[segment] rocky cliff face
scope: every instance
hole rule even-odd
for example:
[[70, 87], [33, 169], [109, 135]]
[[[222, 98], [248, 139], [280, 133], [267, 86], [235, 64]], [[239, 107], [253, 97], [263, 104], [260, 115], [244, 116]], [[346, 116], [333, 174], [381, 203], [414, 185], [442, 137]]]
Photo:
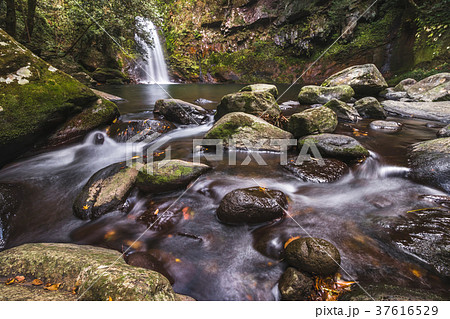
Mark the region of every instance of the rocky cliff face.
[[[304, 73], [302, 83], [318, 83], [333, 73], [353, 64], [374, 63], [388, 78], [421, 67], [425, 72], [435, 67], [448, 70], [449, 16], [445, 8], [450, 1], [380, 0], [373, 5], [372, 0], [304, 0], [224, 0], [202, 1], [176, 0], [168, 3], [164, 28], [169, 58], [174, 77], [180, 80], [214, 82], [232, 81], [245, 82], [265, 81], [290, 83]], [[326, 50], [345, 31], [347, 31], [328, 51]]]

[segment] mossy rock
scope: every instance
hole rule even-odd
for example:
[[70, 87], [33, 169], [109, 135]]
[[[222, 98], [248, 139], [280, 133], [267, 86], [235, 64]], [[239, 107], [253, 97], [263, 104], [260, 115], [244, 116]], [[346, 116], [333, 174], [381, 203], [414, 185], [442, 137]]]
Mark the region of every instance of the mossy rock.
[[0, 108], [0, 153], [3, 154], [0, 165], [15, 158], [38, 140], [74, 115], [91, 106], [98, 98], [89, 88], [40, 59], [0, 29], [0, 44], [2, 52], [0, 59]]
[[298, 99], [301, 104], [325, 104], [333, 99], [337, 99], [345, 102], [349, 102], [355, 94], [354, 90], [350, 86], [346, 85], [342, 85], [330, 87], [325, 87], [310, 85], [302, 87], [302, 88], [298, 96]]
[[315, 145], [322, 156], [326, 157], [337, 158], [346, 162], [362, 159], [370, 155], [369, 151], [361, 145], [358, 141], [351, 137], [343, 135], [333, 134], [321, 134], [317, 135], [313, 135], [305, 137], [299, 140], [298, 145], [300, 149], [306, 144]]
[[382, 120], [386, 118], [386, 113], [382, 106], [376, 98], [372, 97], [366, 97], [359, 100], [355, 102], [355, 108], [360, 115], [364, 118], [380, 119]]
[[185, 125], [194, 124], [198, 125], [206, 123], [208, 120], [208, 115], [207, 111], [203, 108], [197, 105], [177, 99], [161, 99], [156, 101], [154, 111], [155, 113], [163, 115], [166, 119], [175, 123], [183, 124]]
[[226, 95], [222, 99], [217, 108], [217, 112], [214, 119], [218, 120], [225, 115], [229, 113], [238, 112], [248, 113], [257, 116], [263, 116], [271, 118], [276, 118], [281, 115], [281, 111], [273, 94], [266, 91], [261, 91], [249, 92], [240, 92]]
[[450, 123], [450, 101], [430, 102], [410, 102], [394, 101], [389, 100], [381, 102], [381, 103], [385, 111], [393, 114], [399, 116], [411, 117], [428, 120], [439, 121], [445, 123]]
[[412, 288], [394, 286], [390, 285], [364, 285], [364, 289], [358, 286], [357, 286], [350, 292], [344, 294], [338, 299], [342, 301], [374, 301], [372, 300], [381, 301], [440, 301], [445, 299], [431, 291]]
[[[76, 298], [82, 300], [92, 300], [105, 301], [109, 299], [116, 300], [160, 300], [180, 300], [179, 296], [174, 293], [168, 280], [157, 272], [127, 265], [119, 252], [90, 246], [80, 246], [72, 244], [53, 244], [49, 243], [39, 244], [27, 244], [0, 252], [0, 277], [10, 278], [19, 275], [25, 276], [26, 280], [40, 279], [45, 283], [61, 283], [60, 289], [60, 296], [62, 300], [72, 300], [73, 298], [63, 294], [71, 291], [75, 288], [77, 292]], [[23, 296], [17, 295], [17, 286], [11, 288], [11, 294], [8, 288], [0, 289], [0, 300], [11, 300], [11, 295], [23, 301]], [[41, 293], [29, 292], [30, 300], [49, 300], [48, 293], [58, 294], [58, 291], [47, 292], [41, 287]]]
[[276, 98], [278, 97], [278, 90], [276, 86], [272, 84], [254, 84], [246, 86], [239, 91], [241, 92], [267, 92], [271, 94]]
[[164, 160], [142, 165], [135, 164], [139, 172], [136, 183], [136, 184], [141, 191], [152, 193], [158, 193], [178, 190], [188, 186], [188, 184], [206, 172], [211, 168], [207, 165], [179, 160]]
[[429, 102], [446, 101], [450, 101], [450, 73], [440, 73], [426, 78], [408, 87], [407, 90], [408, 96], [418, 101]]
[[290, 117], [288, 125], [288, 131], [290, 132], [297, 138], [311, 134], [328, 133], [334, 132], [338, 124], [337, 116], [336, 113], [329, 108], [323, 107], [317, 107], [319, 108], [309, 109], [295, 114]]
[[92, 77], [94, 80], [100, 83], [113, 84], [122, 84], [130, 82], [129, 78], [121, 71], [116, 69], [104, 68], [98, 68], [93, 72]]
[[329, 108], [335, 112], [338, 118], [344, 120], [344, 121], [355, 122], [359, 121], [361, 118], [358, 113], [356, 109], [353, 107], [344, 102], [337, 99], [332, 99], [327, 103], [323, 106]]
[[[292, 134], [281, 129], [267, 122], [256, 116], [240, 112], [235, 112], [224, 115], [205, 135], [205, 139], [222, 139], [224, 147], [230, 147], [230, 141], [233, 140], [233, 146], [239, 149], [245, 149], [255, 145], [259, 145], [257, 150], [274, 151], [278, 152], [281, 151], [281, 146], [271, 143], [271, 139], [289, 139], [294, 138]], [[247, 140], [249, 145], [246, 145]]]
[[137, 143], [145, 141], [150, 142], [157, 138], [163, 134], [173, 130], [177, 127], [174, 124], [166, 120], [147, 119], [145, 120], [119, 121], [112, 124], [107, 131], [109, 137], [113, 139], [118, 142], [123, 142], [121, 143], [130, 142]]
[[281, 295], [282, 300], [289, 301], [305, 301], [310, 300], [313, 294], [314, 290], [314, 283], [313, 279], [309, 276], [299, 271], [292, 267], [288, 267], [281, 277], [279, 283], [279, 288]]

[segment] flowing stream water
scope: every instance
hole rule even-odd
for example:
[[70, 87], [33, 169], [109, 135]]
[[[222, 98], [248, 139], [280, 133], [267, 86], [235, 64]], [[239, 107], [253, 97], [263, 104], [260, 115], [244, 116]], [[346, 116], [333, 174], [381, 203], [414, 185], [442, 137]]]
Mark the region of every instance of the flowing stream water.
[[[101, 168], [126, 159], [126, 145], [106, 137], [104, 145], [95, 145], [93, 132], [81, 143], [23, 159], [0, 170], [0, 183], [16, 184], [24, 194], [20, 208], [12, 220], [6, 248], [29, 242], [70, 242], [95, 245], [123, 251], [135, 240], [140, 239], [132, 250], [146, 251], [156, 258], [174, 282], [173, 287], [176, 292], [191, 296], [198, 300], [279, 300], [277, 282], [287, 265], [279, 257], [284, 242], [294, 236], [312, 236], [326, 239], [335, 244], [342, 256], [341, 273], [344, 279], [357, 281], [362, 285], [386, 283], [405, 287], [429, 289], [435, 293], [442, 294], [449, 290], [448, 280], [439, 275], [431, 265], [406, 249], [403, 241], [392, 237], [385, 225], [407, 215], [406, 211], [437, 206], [421, 199], [420, 195], [445, 195], [441, 191], [413, 182], [407, 178], [406, 147], [413, 143], [434, 138], [437, 129], [426, 126], [426, 121], [407, 119], [394, 119], [404, 124], [402, 132], [389, 134], [371, 130], [367, 119], [356, 124], [340, 123], [337, 133], [353, 136], [354, 128], [368, 134], [355, 137], [371, 151], [371, 156], [363, 163], [353, 166], [348, 174], [335, 183], [315, 184], [301, 181], [290, 174], [279, 165], [279, 155], [265, 152], [261, 155], [268, 165], [261, 167], [254, 160], [248, 165], [240, 165], [248, 154], [244, 152], [237, 152], [237, 165], [229, 166], [227, 157], [220, 161], [208, 162], [214, 169], [194, 182], [183, 196], [177, 201], [182, 192], [148, 195], [133, 192], [128, 199], [130, 213], [112, 212], [95, 221], [81, 221], [72, 214], [72, 202], [89, 178]], [[216, 210], [222, 198], [232, 190], [258, 185], [283, 191], [289, 198], [289, 212], [292, 217], [261, 225], [249, 226], [231, 226], [220, 223], [216, 216]], [[168, 94], [192, 102], [201, 97], [216, 102], [226, 93], [237, 91], [238, 85], [176, 85], [163, 88], [153, 85], [103, 87], [107, 91], [121, 96], [129, 100], [120, 105], [123, 120], [151, 118], [154, 101]], [[171, 145], [172, 157], [190, 161], [193, 157], [192, 139], [203, 137], [213, 123], [200, 126], [182, 126], [162, 137], [165, 146]], [[173, 223], [172, 227], [164, 231], [146, 230], [148, 224], [141, 217], [156, 210], [171, 212], [161, 218], [161, 223]], [[284, 97], [285, 101], [295, 98], [299, 88], [295, 88]], [[417, 234], [427, 234], [428, 230], [419, 225]]]

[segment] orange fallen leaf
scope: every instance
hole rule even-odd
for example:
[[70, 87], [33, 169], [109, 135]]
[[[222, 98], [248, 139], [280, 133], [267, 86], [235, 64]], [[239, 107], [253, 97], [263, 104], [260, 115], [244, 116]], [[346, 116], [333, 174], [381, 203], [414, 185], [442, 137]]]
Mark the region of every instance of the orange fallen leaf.
[[31, 284], [34, 286], [38, 286], [43, 285], [43, 282], [39, 279], [34, 279]]
[[189, 207], [184, 207], [182, 210], [184, 220], [189, 220], [191, 216], [189, 213]]
[[15, 279], [14, 278], [10, 278], [4, 283], [7, 285], [11, 285], [15, 283]]
[[300, 238], [300, 236], [294, 236], [296, 237], [292, 237], [287, 240], [284, 245], [284, 248], [286, 248], [291, 242]]
[[47, 283], [45, 287], [44, 288], [45, 290], [54, 291], [58, 290], [61, 285], [61, 283], [54, 284], [52, 285], [51, 283]]
[[25, 281], [25, 277], [23, 276], [17, 276], [14, 278], [17, 283], [21, 283]]
[[83, 210], [87, 210], [90, 206], [89, 205], [85, 205], [84, 207], [83, 205]]
[[154, 215], [158, 215], [159, 211], [159, 209], [156, 209], [155, 213], [154, 211]]
[[104, 239], [107, 240], [113, 239], [116, 233], [116, 231], [115, 230], [111, 230], [109, 231], [104, 235]]
[[135, 241], [127, 240], [126, 239], [125, 244], [131, 248], [139, 250], [143, 245], [142, 242], [138, 241]]
[[108, 300], [109, 301], [113, 301], [113, 300], [109, 295]]
[[180, 263], [181, 261], [178, 257], [177, 259], [176, 257], [175, 262]]

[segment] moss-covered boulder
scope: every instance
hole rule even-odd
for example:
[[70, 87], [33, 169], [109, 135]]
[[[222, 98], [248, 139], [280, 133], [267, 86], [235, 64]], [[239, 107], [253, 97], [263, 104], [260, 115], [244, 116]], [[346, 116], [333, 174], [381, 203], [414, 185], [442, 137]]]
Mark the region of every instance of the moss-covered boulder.
[[[81, 246], [70, 244], [27, 244], [0, 252], [0, 277], [10, 278], [19, 275], [25, 276], [27, 289], [22, 289], [26, 293], [27, 299], [15, 292], [20, 284], [12, 285], [11, 290], [4, 288], [0, 290], [0, 300], [42, 300], [70, 300], [74, 298], [69, 296], [71, 291], [76, 291], [75, 298], [81, 300], [93, 300], [104, 301], [111, 300], [161, 300], [180, 300], [179, 296], [174, 293], [168, 280], [159, 273], [146, 269], [134, 267], [127, 265], [119, 253], [111, 250], [89, 246]], [[28, 283], [35, 279], [39, 279], [45, 283], [60, 284], [58, 291], [45, 291], [42, 286], [33, 287]]]
[[83, 188], [75, 200], [73, 206], [74, 213], [78, 218], [86, 220], [99, 218], [103, 215], [120, 208], [120, 205], [124, 203], [128, 195], [135, 184], [138, 174], [138, 170], [132, 167], [127, 167], [125, 163], [118, 163], [109, 166], [99, 171], [92, 176]]
[[140, 120], [122, 121], [120, 120], [112, 124], [107, 131], [109, 136], [113, 139], [118, 142], [134, 142], [151, 141], [155, 139], [161, 135], [170, 131], [176, 128], [174, 124], [166, 120], [147, 119], [145, 120]]
[[281, 277], [278, 285], [281, 295], [281, 299], [287, 301], [304, 301], [311, 300], [314, 290], [314, 283], [313, 279], [309, 276], [299, 271], [292, 267], [288, 267]]
[[100, 83], [105, 84], [119, 84], [130, 83], [130, 79], [121, 71], [116, 69], [104, 68], [98, 68], [93, 72], [92, 77], [94, 80]]
[[271, 94], [276, 98], [278, 97], [278, 90], [276, 86], [271, 84], [254, 84], [246, 86], [239, 91], [241, 92], [267, 92]]
[[13, 159], [25, 151], [37, 141], [47, 134], [52, 132], [60, 125], [74, 115], [91, 106], [99, 99], [89, 88], [40, 59], [0, 29], [0, 135], [0, 151], [1, 155], [0, 166]]
[[191, 182], [206, 172], [211, 168], [207, 165], [179, 160], [164, 160], [146, 164], [142, 166], [137, 165], [136, 167], [139, 167], [139, 172], [136, 183], [140, 190], [151, 193], [157, 193], [175, 191], [186, 187]]
[[432, 102], [410, 102], [394, 101], [388, 100], [390, 101], [384, 101], [381, 103], [385, 111], [392, 114], [402, 116], [409, 117], [413, 117], [421, 119], [439, 121], [445, 123], [450, 123], [450, 101]]
[[332, 99], [327, 103], [323, 106], [329, 108], [335, 112], [338, 118], [339, 119], [350, 122], [356, 122], [360, 120], [361, 118], [358, 113], [356, 109], [353, 107], [344, 102], [337, 99]]
[[438, 301], [445, 300], [440, 296], [436, 295], [433, 291], [387, 285], [364, 285], [364, 289], [358, 286], [351, 291], [342, 295], [338, 300], [345, 301], [374, 301], [372, 300], [381, 301]]
[[335, 246], [329, 242], [323, 239], [309, 237], [297, 239], [289, 243], [284, 252], [284, 258], [289, 265], [299, 270], [314, 274], [326, 276], [334, 275], [338, 271], [341, 260], [339, 252]]
[[120, 116], [117, 106], [113, 103], [100, 97], [94, 105], [89, 108], [84, 110], [79, 114], [75, 116], [65, 123], [53, 134], [48, 138], [47, 145], [52, 146], [57, 146], [81, 140], [85, 135], [91, 131], [108, 125]]
[[408, 149], [408, 159], [411, 170], [411, 177], [419, 182], [441, 188], [447, 192], [450, 192], [450, 137], [446, 137], [414, 144]]
[[366, 97], [356, 101], [356, 102], [354, 106], [358, 113], [364, 118], [381, 119], [385, 119], [386, 117], [386, 113], [382, 106], [376, 98], [372, 97]]
[[388, 87], [386, 81], [378, 69], [374, 64], [367, 64], [363, 65], [358, 65], [347, 68], [331, 76], [323, 82], [322, 86], [329, 86], [348, 85], [352, 87], [357, 95], [362, 96], [370, 95], [375, 96], [380, 92]]
[[290, 132], [297, 138], [311, 134], [328, 133], [334, 132], [338, 124], [337, 114], [329, 108], [323, 107], [319, 107], [317, 108], [309, 109], [299, 113], [294, 114], [290, 117], [288, 125], [288, 131]]
[[350, 86], [346, 85], [342, 85], [330, 87], [326, 87], [310, 85], [302, 87], [302, 88], [298, 96], [298, 99], [301, 104], [324, 104], [328, 102], [333, 99], [337, 99], [348, 103], [355, 94], [354, 90]]
[[208, 112], [203, 108], [197, 105], [190, 103], [177, 99], [163, 99], [156, 101], [154, 112], [158, 114], [163, 115], [166, 119], [175, 123], [184, 124], [182, 125], [196, 124], [198, 125], [206, 123], [208, 120]]
[[258, 116], [262, 116], [270, 118], [276, 118], [280, 116], [281, 112], [280, 108], [273, 94], [266, 91], [246, 91], [226, 95], [222, 99], [220, 103], [217, 107], [217, 111], [215, 117], [217, 121], [226, 114], [234, 112], [242, 112]]
[[450, 73], [438, 73], [440, 74], [433, 75], [422, 80], [413, 85], [409, 86], [407, 89], [408, 96], [418, 101], [430, 102], [441, 101], [450, 101]]
[[306, 144], [314, 144], [317, 148], [322, 156], [327, 157], [336, 158], [340, 159], [344, 161], [351, 161], [360, 159], [370, 156], [369, 151], [361, 145], [358, 141], [351, 137], [343, 135], [335, 134], [321, 134], [315, 135], [307, 136], [299, 140], [298, 144], [299, 148], [303, 147]]
[[294, 138], [292, 134], [272, 125], [258, 117], [246, 113], [238, 112], [234, 112], [225, 115], [219, 120], [215, 124], [207, 133], [205, 136], [206, 139], [221, 139], [225, 147], [230, 147], [230, 141], [233, 140], [233, 146], [240, 149], [246, 149], [258, 145], [258, 150], [275, 151], [281, 151], [281, 146], [271, 142], [274, 139], [289, 139]]
[[252, 188], [238, 189], [233, 191], [225, 195], [220, 204], [217, 210], [217, 217], [221, 222], [229, 224], [256, 224], [270, 221], [284, 217], [284, 211], [287, 209], [288, 203], [286, 195], [282, 192], [277, 190], [264, 189], [260, 187], [250, 187]]

